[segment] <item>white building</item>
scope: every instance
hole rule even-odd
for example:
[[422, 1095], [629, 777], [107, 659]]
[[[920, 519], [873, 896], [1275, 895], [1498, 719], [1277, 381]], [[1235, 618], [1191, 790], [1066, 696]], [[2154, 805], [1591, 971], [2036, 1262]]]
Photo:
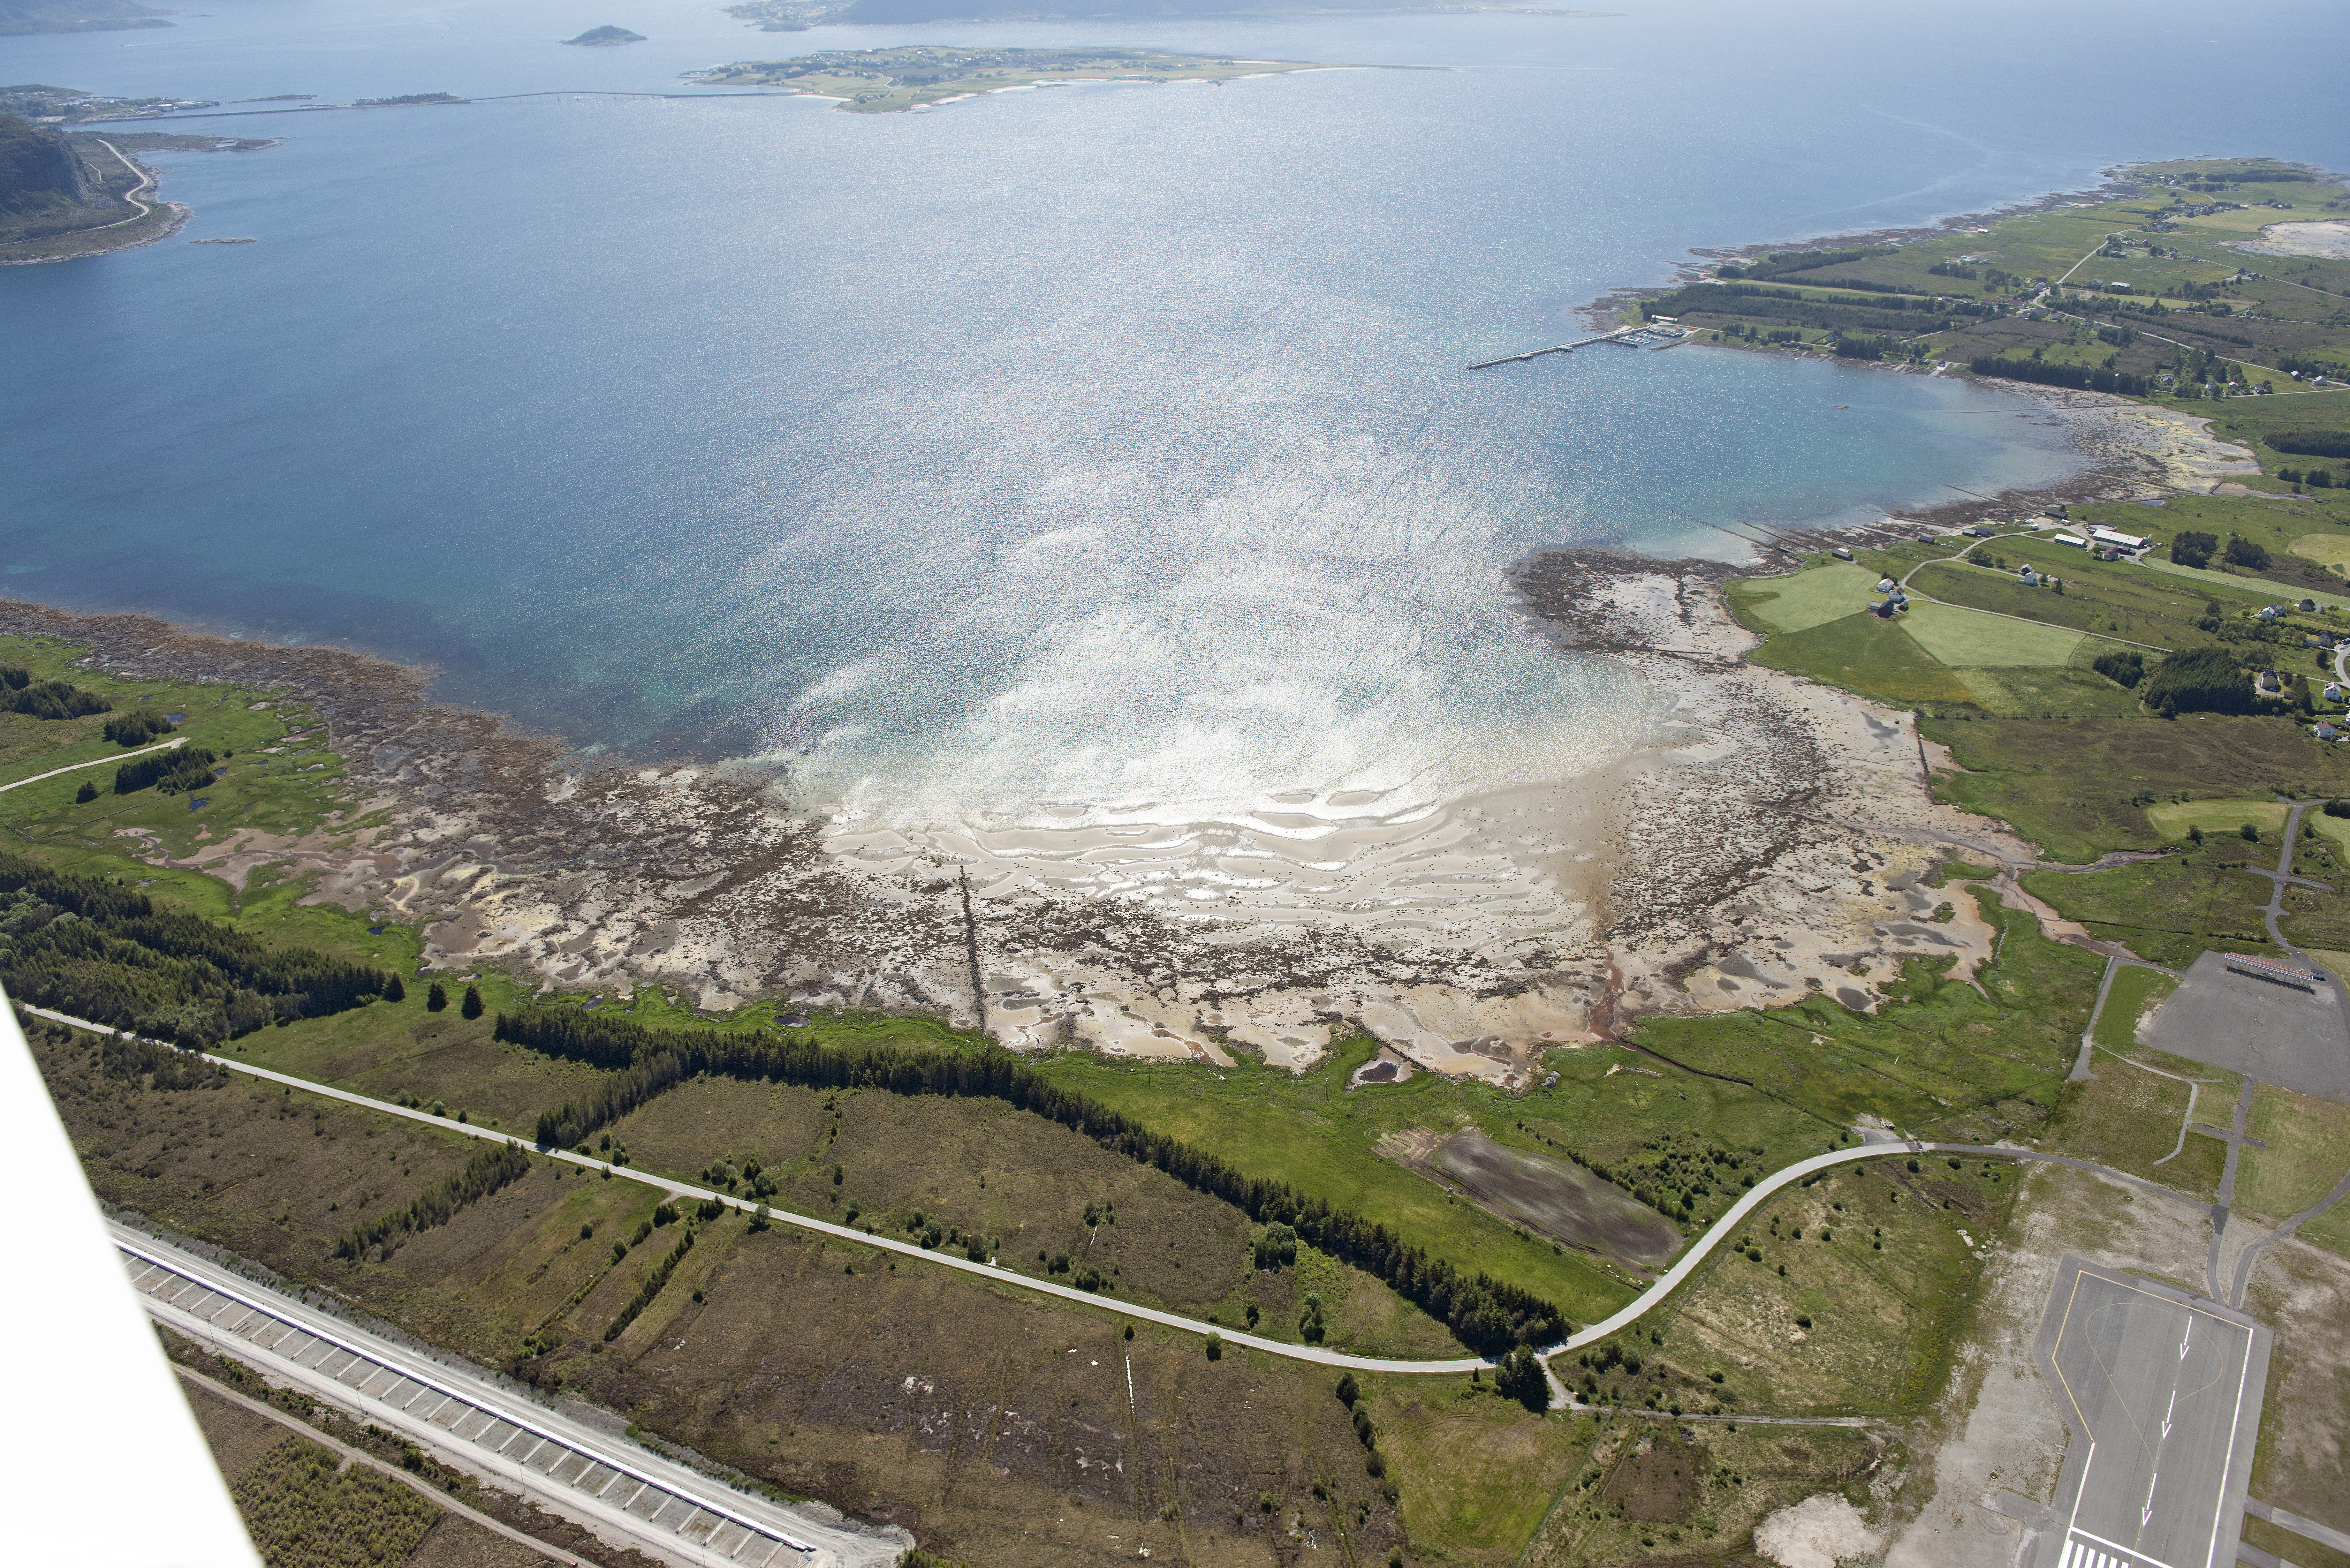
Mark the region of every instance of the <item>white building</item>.
[[2148, 542], [2147, 537], [2130, 535], [2098, 525], [2093, 525], [2089, 531], [2090, 537], [2098, 543], [2135, 552], [2145, 548]]

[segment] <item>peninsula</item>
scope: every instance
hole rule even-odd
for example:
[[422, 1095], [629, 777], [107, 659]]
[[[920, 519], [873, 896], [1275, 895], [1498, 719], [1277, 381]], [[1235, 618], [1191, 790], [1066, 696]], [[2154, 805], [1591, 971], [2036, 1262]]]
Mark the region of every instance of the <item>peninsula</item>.
[[1704, 341], [1834, 356], [1847, 360], [1964, 367], [1978, 374], [2044, 385], [2199, 403], [2339, 383], [2350, 369], [2350, 245], [2342, 238], [2350, 201], [2340, 182], [2308, 167], [2269, 159], [2234, 158], [2130, 165], [2100, 192], [1926, 231], [1900, 231], [1816, 242], [1795, 249], [1734, 253], [1680, 287], [1638, 298], [1637, 317], [1678, 326]]
[[18, 116], [47, 127], [97, 121], [118, 121], [218, 107], [217, 101], [153, 97], [126, 98], [97, 95], [78, 89], [39, 84], [0, 85], [0, 114]]
[[[136, 154], [151, 151], [256, 151], [277, 145], [271, 140], [163, 132], [66, 132], [33, 122], [20, 115], [0, 111], [0, 265], [63, 260], [152, 244], [176, 232], [190, 214], [184, 206], [154, 200], [157, 171], [138, 161]], [[36, 91], [69, 94], [66, 88], [0, 88], [0, 99]]]
[[13, 115], [0, 114], [0, 265], [67, 259], [152, 243], [174, 232], [186, 218], [186, 209], [151, 200], [155, 174], [95, 137], [68, 137]]
[[705, 85], [770, 86], [792, 94], [839, 98], [841, 108], [857, 112], [892, 112], [946, 102], [984, 92], [1085, 81], [1149, 83], [1221, 81], [1255, 76], [1332, 67], [1309, 62], [1247, 60], [1132, 49], [993, 49], [917, 45], [876, 49], [824, 51], [787, 59], [741, 62], [691, 73], [685, 79]]

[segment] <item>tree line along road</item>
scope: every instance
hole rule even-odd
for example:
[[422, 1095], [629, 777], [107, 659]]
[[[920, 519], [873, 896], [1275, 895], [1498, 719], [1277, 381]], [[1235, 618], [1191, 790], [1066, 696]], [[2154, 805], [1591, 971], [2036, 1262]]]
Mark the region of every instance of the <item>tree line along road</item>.
[[[2205, 1206], [2165, 1187], [2085, 1160], [2014, 1146], [1936, 1143], [1879, 1136], [1879, 1140], [1829, 1151], [1796, 1162], [1757, 1182], [1636, 1300], [1602, 1322], [1580, 1329], [1555, 1345], [1534, 1347], [1544, 1359], [1600, 1341], [1633, 1324], [1661, 1304], [1770, 1197], [1810, 1176], [1846, 1164], [1894, 1156], [1935, 1153], [2060, 1164], [2106, 1176], [2201, 1210]], [[1035, 1280], [990, 1263], [979, 1263], [844, 1225], [770, 1208], [767, 1220], [1066, 1300], [1078, 1304], [1284, 1357], [1339, 1368], [1391, 1374], [1458, 1375], [1492, 1366], [1490, 1358], [1404, 1359], [1358, 1355], [1319, 1346], [1280, 1342], [1045, 1281]], [[382, 1101], [217, 1055], [189, 1053], [224, 1069], [387, 1116], [424, 1123], [459, 1135], [532, 1148], [509, 1134]], [[750, 1200], [555, 1147], [534, 1153], [653, 1188], [677, 1199], [711, 1200], [748, 1214], [761, 1206]], [[125, 1032], [44, 1008], [22, 1006], [21, 1011], [103, 1036]]]

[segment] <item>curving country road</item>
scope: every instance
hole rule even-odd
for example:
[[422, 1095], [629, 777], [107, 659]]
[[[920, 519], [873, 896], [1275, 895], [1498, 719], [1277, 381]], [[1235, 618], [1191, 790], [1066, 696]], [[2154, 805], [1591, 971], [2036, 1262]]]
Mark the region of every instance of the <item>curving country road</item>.
[[[1537, 1352], [1547, 1358], [1598, 1341], [1628, 1326], [1664, 1303], [1768, 1198], [1805, 1178], [1843, 1165], [1881, 1158], [1932, 1153], [2054, 1163], [2101, 1174], [2201, 1210], [2205, 1205], [2158, 1184], [2085, 1160], [2009, 1145], [1950, 1144], [1885, 1138], [1799, 1160], [1756, 1183], [1636, 1300], [1607, 1318]], [[1286, 1358], [1334, 1367], [1390, 1374], [1455, 1375], [1491, 1366], [1492, 1358], [1404, 1359], [1358, 1355], [1318, 1346], [1280, 1342], [924, 1249], [913, 1243], [772, 1208], [768, 1222], [814, 1232], [1183, 1332], [1219, 1335], [1224, 1342]], [[530, 1148], [512, 1135], [392, 1104], [227, 1058], [200, 1053], [203, 1060], [224, 1069], [383, 1115], [425, 1123], [446, 1132]], [[650, 1187], [675, 1198], [696, 1201], [711, 1199], [747, 1214], [758, 1206], [750, 1200], [557, 1148], [541, 1155]], [[112, 1028], [47, 1009], [19, 1004], [21, 1011], [101, 1035], [118, 1033]]]
[[140, 210], [136, 215], [107, 225], [103, 225], [80, 233], [98, 233], [140, 221], [151, 214], [154, 207], [140, 200], [140, 192], [146, 190], [155, 180], [154, 174], [130, 161], [110, 143], [99, 137], [99, 141], [138, 178], [138, 182], [122, 198]]
[[185, 744], [185, 736], [181, 736], [167, 742], [55, 769], [0, 785], [0, 793], [78, 770], [120, 762], [153, 752], [176, 748]]

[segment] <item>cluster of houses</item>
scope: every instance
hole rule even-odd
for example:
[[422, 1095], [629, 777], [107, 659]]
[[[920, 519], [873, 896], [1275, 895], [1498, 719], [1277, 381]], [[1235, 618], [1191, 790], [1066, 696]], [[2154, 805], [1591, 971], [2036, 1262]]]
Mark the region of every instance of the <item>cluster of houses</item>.
[[[2150, 537], [2132, 535], [2102, 525], [2089, 525], [2084, 533], [2072, 532], [2065, 522], [2045, 521], [2030, 524], [2035, 531], [2053, 528], [2058, 530], [2050, 536], [2058, 544], [2086, 550], [2102, 559], [2110, 561], [2137, 556], [2158, 543]], [[1961, 536], [1990, 539], [2000, 536], [1998, 529], [1987, 524], [1975, 524], [1961, 530]]]
[[1883, 599], [1871, 604], [1870, 612], [1881, 618], [1889, 619], [1908, 607], [1906, 593], [1899, 584], [1888, 576], [1880, 579], [1875, 591], [1887, 597]]
[[2108, 561], [2116, 561], [2140, 555], [2154, 543], [2149, 537], [2132, 535], [2100, 525], [2092, 525], [2087, 530], [2086, 536], [2065, 531], [2056, 532], [2053, 536], [2055, 543], [2086, 550], [2097, 558]]

